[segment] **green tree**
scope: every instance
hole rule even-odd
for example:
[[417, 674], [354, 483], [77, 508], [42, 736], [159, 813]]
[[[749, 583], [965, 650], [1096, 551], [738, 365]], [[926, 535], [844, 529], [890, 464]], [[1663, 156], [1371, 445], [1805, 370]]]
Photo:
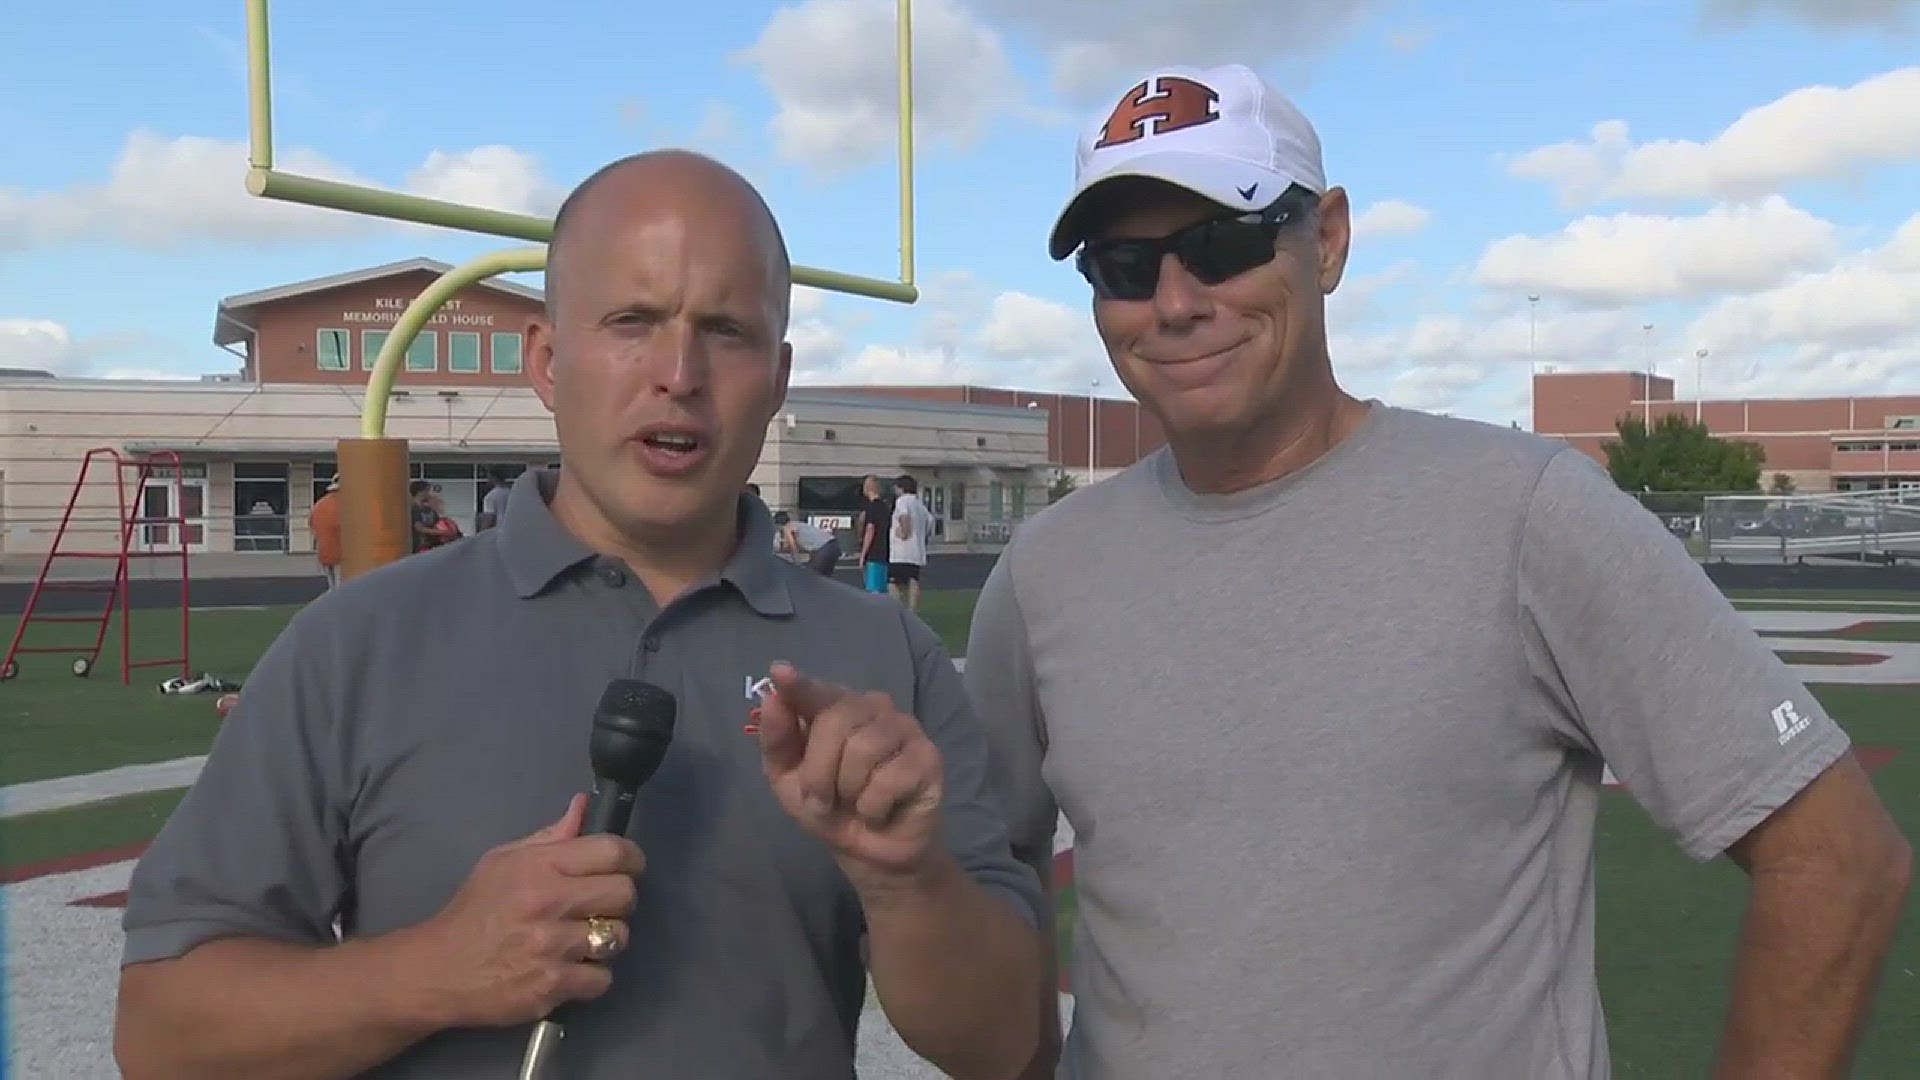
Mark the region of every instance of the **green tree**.
[[1775, 495], [1786, 496], [1793, 495], [1796, 489], [1794, 481], [1790, 475], [1784, 472], [1777, 472], [1772, 475], [1770, 493]]
[[1077, 486], [1077, 481], [1073, 474], [1062, 471], [1056, 477], [1048, 491], [1048, 499], [1050, 504], [1061, 500], [1074, 491]]
[[1603, 444], [1609, 473], [1619, 487], [1632, 492], [1758, 492], [1765, 454], [1758, 443], [1715, 437], [1705, 425], [1674, 414], [1660, 416], [1650, 431], [1639, 417], [1624, 418], [1615, 425], [1618, 437]]

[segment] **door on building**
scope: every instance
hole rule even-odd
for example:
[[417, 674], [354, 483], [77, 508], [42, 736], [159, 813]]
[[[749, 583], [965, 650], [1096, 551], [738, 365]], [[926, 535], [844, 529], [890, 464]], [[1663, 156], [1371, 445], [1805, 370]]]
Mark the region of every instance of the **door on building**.
[[236, 461], [233, 466], [234, 551], [239, 552], [285, 552], [289, 550], [289, 467], [288, 462]]
[[[198, 552], [206, 550], [207, 477], [204, 463], [183, 466], [185, 475], [179, 479], [177, 489], [172, 467], [157, 467], [141, 487], [139, 513], [143, 521], [153, 523], [140, 525], [136, 541], [143, 549], [175, 549], [183, 539], [188, 550]], [[184, 519], [178, 535], [171, 521], [157, 519]]]

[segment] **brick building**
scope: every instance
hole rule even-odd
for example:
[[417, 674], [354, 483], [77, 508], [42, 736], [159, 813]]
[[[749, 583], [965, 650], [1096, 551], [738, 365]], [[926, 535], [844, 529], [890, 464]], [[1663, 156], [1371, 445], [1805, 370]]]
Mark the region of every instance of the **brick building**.
[[1765, 452], [1765, 476], [1785, 472], [1801, 493], [1920, 488], [1920, 395], [1791, 399], [1676, 400], [1673, 380], [1643, 372], [1614, 371], [1578, 373], [1540, 373], [1533, 377], [1533, 431], [1565, 441], [1604, 462], [1603, 442], [1616, 437], [1616, 421], [1629, 416], [1651, 422], [1671, 413], [1703, 422], [1715, 435], [1755, 442]]

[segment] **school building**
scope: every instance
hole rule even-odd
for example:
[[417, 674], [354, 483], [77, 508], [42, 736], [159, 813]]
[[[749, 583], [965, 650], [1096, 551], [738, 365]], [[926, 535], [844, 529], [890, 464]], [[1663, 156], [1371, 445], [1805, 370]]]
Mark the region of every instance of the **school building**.
[[[280, 556], [312, 552], [306, 514], [335, 471], [335, 440], [357, 434], [368, 374], [393, 325], [415, 297], [449, 266], [419, 258], [227, 297], [212, 313], [212, 340], [234, 355], [236, 371], [190, 382], [55, 377], [45, 372], [0, 368], [0, 552], [12, 570], [43, 556], [63, 521], [88, 451], [95, 451], [61, 550], [117, 550], [123, 498], [135, 516], [184, 520], [185, 526], [135, 523], [135, 547]], [[770, 504], [831, 525], [851, 524], [863, 476], [911, 474], [921, 483], [944, 545], [994, 545], [1042, 505], [1062, 471], [1099, 478], [1158, 445], [1159, 432], [1132, 402], [976, 387], [807, 387], [795, 387], [771, 428], [754, 480]], [[409, 440], [413, 475], [439, 487], [451, 517], [471, 524], [491, 475], [557, 463], [558, 448], [550, 416], [524, 381], [524, 328], [544, 300], [536, 289], [498, 278], [466, 289], [441, 309], [411, 347], [392, 390], [386, 433]], [[179, 460], [135, 490], [117, 484], [114, 454]]]
[[1786, 473], [1798, 493], [1920, 489], [1920, 396], [1863, 396], [1791, 399], [1677, 400], [1672, 379], [1642, 372], [1537, 373], [1533, 379], [1533, 430], [1561, 440], [1604, 462], [1603, 443], [1617, 437], [1616, 422], [1629, 416], [1650, 424], [1670, 414], [1702, 422], [1717, 436], [1754, 442], [1764, 451], [1763, 487], [1775, 473]]

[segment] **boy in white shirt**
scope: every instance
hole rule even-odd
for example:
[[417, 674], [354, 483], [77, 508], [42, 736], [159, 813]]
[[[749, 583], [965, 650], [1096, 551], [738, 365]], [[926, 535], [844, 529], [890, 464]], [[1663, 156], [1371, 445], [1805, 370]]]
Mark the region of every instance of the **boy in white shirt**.
[[918, 483], [912, 476], [902, 475], [895, 480], [897, 496], [893, 513], [893, 530], [888, 574], [892, 592], [906, 603], [910, 610], [917, 611], [921, 595], [921, 572], [927, 561], [928, 541], [933, 528], [933, 518], [918, 495]]

